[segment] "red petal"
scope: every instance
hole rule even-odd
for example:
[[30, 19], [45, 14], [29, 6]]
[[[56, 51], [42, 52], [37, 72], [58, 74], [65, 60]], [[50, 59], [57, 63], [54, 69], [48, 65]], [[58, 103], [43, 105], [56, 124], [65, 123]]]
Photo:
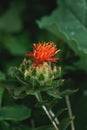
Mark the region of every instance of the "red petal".
[[47, 61], [55, 62], [59, 59], [57, 58], [51, 58], [47, 59]]
[[31, 54], [25, 54], [25, 56], [30, 57], [34, 58], [32, 57], [34, 57], [33, 53], [29, 53]]

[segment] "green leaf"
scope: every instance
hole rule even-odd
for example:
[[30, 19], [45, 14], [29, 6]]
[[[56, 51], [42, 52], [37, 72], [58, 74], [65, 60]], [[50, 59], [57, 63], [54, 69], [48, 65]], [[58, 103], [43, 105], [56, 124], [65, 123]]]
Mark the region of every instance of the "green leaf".
[[35, 107], [42, 107], [43, 105], [47, 105], [45, 104], [49, 102], [47, 101], [43, 101], [41, 102], [37, 102], [35, 105]]
[[57, 1], [60, 3], [60, 6], [64, 5], [64, 6], [68, 7], [69, 10], [79, 19], [81, 23], [86, 24], [86, 19], [87, 7], [86, 0], [63, 0], [63, 2], [60, 0]]
[[1, 108], [0, 109], [0, 121], [4, 120], [8, 120], [21, 121], [26, 119], [30, 117], [31, 113], [31, 110], [25, 106], [21, 105], [17, 105], [13, 106], [5, 106]]
[[28, 53], [28, 47], [31, 46], [27, 43], [29, 42], [28, 37], [24, 34], [14, 37], [12, 36], [8, 36], [4, 37], [2, 42], [3, 42], [6, 48], [6, 50], [7, 48], [9, 52], [14, 55], [24, 55], [27, 51]]
[[4, 121], [0, 121], [0, 128], [3, 130], [9, 130], [9, 126], [10, 126], [8, 122]]
[[63, 113], [63, 112], [67, 110], [67, 108], [64, 108], [60, 110], [54, 115], [57, 117]]
[[67, 128], [70, 124], [71, 123], [71, 119], [67, 118], [63, 119], [61, 123], [59, 128], [61, 129], [59, 130], [67, 130]]
[[47, 93], [51, 96], [55, 98], [62, 99], [62, 96], [61, 98], [60, 93], [58, 93], [53, 90], [48, 90]]
[[12, 95], [14, 99], [20, 99], [25, 97], [26, 96], [25, 92], [26, 88], [24, 85], [23, 87], [21, 86], [17, 87], [14, 87], [14, 89], [12, 89], [13, 91]]
[[4, 13], [5, 14], [1, 16], [0, 19], [0, 30], [2, 31], [11, 33], [20, 31], [22, 27], [22, 23], [20, 18], [19, 15], [19, 10], [17, 13], [17, 10], [13, 7], [12, 6], [9, 10]]
[[54, 130], [53, 126], [41, 126], [41, 127], [34, 129], [37, 130]]
[[51, 32], [56, 36], [68, 44], [80, 58], [80, 59], [77, 64], [78, 67], [87, 71], [87, 42], [87, 29], [85, 24], [84, 23], [87, 18], [87, 5], [85, 0], [75, 0], [75, 2], [74, 2], [71, 0], [64, 0], [62, 1], [60, 0], [58, 8], [49, 16], [44, 17], [39, 21], [37, 21], [38, 24], [40, 28], [45, 29]]
[[1, 107], [3, 94], [4, 90], [4, 89], [0, 84], [0, 107]]
[[[1, 106], [2, 100], [4, 89], [1, 83], [0, 86], [0, 108]], [[4, 73], [2, 72], [0, 72], [0, 81], [4, 81], [6, 78]]]
[[4, 79], [6, 78], [4, 73], [0, 71], [0, 81], [6, 80]]
[[22, 125], [18, 128], [20, 128], [20, 130], [31, 130], [33, 129], [26, 125]]
[[67, 95], [70, 95], [78, 91], [78, 89], [73, 90], [67, 89], [63, 91], [60, 93], [61, 98], [62, 97], [63, 97]]

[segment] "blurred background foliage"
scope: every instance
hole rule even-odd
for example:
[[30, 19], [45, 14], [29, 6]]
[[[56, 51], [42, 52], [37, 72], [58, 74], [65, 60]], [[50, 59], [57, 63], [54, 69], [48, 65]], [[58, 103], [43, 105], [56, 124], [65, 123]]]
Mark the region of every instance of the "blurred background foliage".
[[[74, 94], [70, 97], [73, 114], [75, 115], [75, 122], [76, 130], [87, 130], [87, 34], [87, 26], [86, 22], [87, 14], [87, 4], [86, 0], [77, 0], [73, 2], [73, 0], [49, 0], [51, 1], [43, 0], [31, 0], [33, 1], [25, 0], [1, 0], [0, 3], [0, 81], [4, 80], [7, 75], [9, 67], [14, 66], [18, 66], [24, 58], [24, 54], [32, 50], [32, 43], [37, 43], [38, 41], [42, 41], [46, 42], [51, 41], [56, 42], [57, 46], [61, 49], [60, 60], [58, 64], [62, 66], [63, 76], [66, 82], [64, 87], [69, 88], [79, 89], [79, 91]], [[10, 96], [6, 90], [4, 91], [5, 85], [4, 87], [1, 81], [0, 86], [0, 129], [3, 130], [33, 130], [35, 126], [36, 130], [41, 130], [45, 129], [49, 130], [54, 129], [45, 127], [44, 125], [51, 124], [41, 108], [38, 109], [35, 105], [36, 101], [31, 95], [23, 99], [15, 100]], [[55, 108], [56, 110], [64, 106], [64, 101], [57, 106], [56, 104]], [[17, 116], [13, 116], [18, 114], [16, 113], [18, 112], [22, 119]], [[20, 115], [25, 111], [25, 114]], [[20, 113], [19, 107], [22, 111]], [[4, 115], [6, 116], [2, 116], [2, 112]], [[10, 116], [8, 116], [9, 114], [10, 112]], [[43, 128], [39, 126], [43, 126]]]

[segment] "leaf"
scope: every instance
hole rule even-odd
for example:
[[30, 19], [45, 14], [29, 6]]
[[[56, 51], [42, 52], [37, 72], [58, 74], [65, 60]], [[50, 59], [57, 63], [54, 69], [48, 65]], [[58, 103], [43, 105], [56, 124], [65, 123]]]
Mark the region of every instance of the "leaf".
[[81, 23], [86, 24], [86, 19], [87, 7], [86, 0], [64, 0], [62, 1], [64, 2], [60, 1], [59, 2], [62, 7], [63, 3], [66, 7], [68, 7], [71, 12], [79, 19]]
[[0, 107], [1, 107], [3, 94], [4, 90], [4, 89], [0, 84]]
[[19, 128], [21, 130], [31, 130], [33, 129], [29, 127], [31, 126], [25, 125], [20, 125]]
[[26, 119], [30, 117], [31, 113], [31, 110], [25, 106], [23, 105], [16, 105], [14, 106], [5, 106], [1, 108], [0, 109], [0, 121], [7, 120], [21, 121]]
[[63, 119], [61, 123], [59, 128], [61, 129], [59, 130], [67, 130], [67, 128], [70, 124], [71, 123], [71, 119], [67, 118]]
[[[1, 106], [2, 100], [4, 89], [1, 83], [0, 86], [0, 108]], [[0, 81], [5, 81], [6, 78], [4, 73], [2, 72], [0, 72]]]
[[3, 130], [9, 130], [9, 125], [10, 127], [9, 123], [8, 123], [5, 121], [0, 121], [0, 128]]
[[13, 91], [12, 95], [14, 99], [20, 99], [25, 97], [26, 96], [25, 92], [26, 88], [25, 86], [18, 86], [20, 87], [15, 87], [13, 90]]
[[14, 55], [24, 55], [27, 51], [28, 53], [28, 47], [31, 46], [27, 43], [29, 42], [27, 35], [26, 37], [25, 34], [20, 35], [15, 37], [16, 36], [8, 36], [4, 37], [2, 42], [3, 42], [6, 48], [6, 50], [7, 48], [9, 52]]
[[24, 9], [23, 5], [18, 5], [20, 6], [17, 5], [18, 3], [17, 4], [13, 3], [12, 2], [9, 8], [0, 18], [0, 31], [8, 33], [12, 33], [19, 32], [22, 28], [22, 20], [20, 18], [21, 11]]
[[4, 73], [0, 71], [0, 81], [2, 81], [6, 79], [5, 74]]
[[60, 93], [57, 93], [53, 90], [48, 90], [47, 93], [51, 96], [55, 98], [62, 99], [62, 96], [60, 96]]
[[37, 130], [54, 130], [53, 126], [41, 126], [41, 127], [34, 129]]
[[38, 24], [40, 28], [45, 29], [51, 32], [56, 36], [68, 44], [80, 58], [80, 59], [76, 65], [80, 68], [86, 70], [87, 72], [87, 42], [87, 29], [85, 24], [84, 23], [87, 18], [86, 19], [87, 9], [87, 5], [85, 0], [75, 0], [75, 2], [74, 2], [71, 0], [65, 0], [61, 1], [61, 0], [59, 1], [59, 5], [57, 9], [53, 11], [53, 13], [49, 16], [44, 17], [39, 21], [37, 21]]
[[62, 109], [58, 111], [55, 115], [57, 117], [63, 113], [63, 112], [67, 110], [67, 108], [62, 108]]
[[41, 102], [37, 102], [35, 105], [35, 107], [42, 107], [43, 105], [47, 105], [45, 104], [49, 102], [47, 101], [43, 101]]
[[60, 93], [61, 98], [62, 97], [64, 97], [64, 96], [72, 94], [78, 91], [78, 89], [73, 90], [67, 89], [63, 91]]

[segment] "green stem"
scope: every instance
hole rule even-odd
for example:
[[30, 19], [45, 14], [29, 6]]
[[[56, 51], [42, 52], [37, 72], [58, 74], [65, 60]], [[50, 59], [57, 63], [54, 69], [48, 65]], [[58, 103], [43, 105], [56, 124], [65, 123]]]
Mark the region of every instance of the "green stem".
[[75, 130], [75, 129], [74, 120], [73, 122], [74, 117], [72, 113], [70, 102], [68, 94], [65, 98], [67, 106], [70, 119], [72, 119], [71, 122], [71, 130]]
[[[53, 116], [51, 115], [53, 112], [52, 113], [48, 111], [45, 105], [42, 105], [42, 107], [46, 114], [49, 118], [53, 125], [55, 129], [55, 130], [59, 130], [59, 127], [58, 129], [57, 123], [60, 123], [58, 122], [56, 123], [54, 119], [53, 121]], [[37, 94], [35, 95], [38, 101], [41, 102], [41, 94], [40, 96]]]
[[0, 83], [0, 108], [1, 108], [3, 95], [4, 89], [4, 88]]

